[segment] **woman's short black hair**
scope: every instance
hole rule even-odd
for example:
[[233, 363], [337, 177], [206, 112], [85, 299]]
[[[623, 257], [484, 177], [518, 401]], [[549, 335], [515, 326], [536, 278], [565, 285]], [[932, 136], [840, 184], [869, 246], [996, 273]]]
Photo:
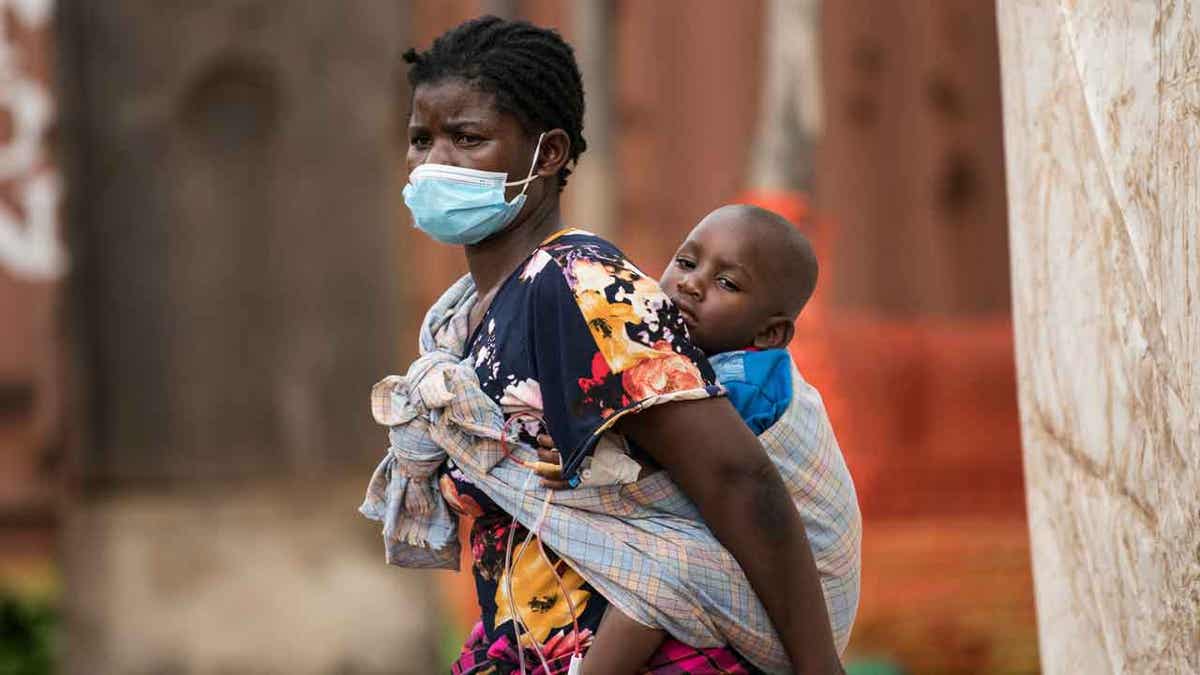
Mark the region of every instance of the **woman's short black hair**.
[[[569, 135], [571, 146], [569, 159], [574, 163], [587, 147], [582, 135], [584, 104], [582, 79], [572, 49], [555, 30], [535, 26], [525, 21], [511, 21], [492, 16], [484, 16], [463, 23], [438, 37], [427, 51], [419, 52], [411, 48], [402, 56], [409, 65], [408, 79], [412, 88], [450, 78], [461, 78], [494, 95], [501, 110], [514, 115], [528, 133], [534, 134], [560, 128]], [[560, 187], [565, 186], [570, 171], [565, 165], [558, 175]]]

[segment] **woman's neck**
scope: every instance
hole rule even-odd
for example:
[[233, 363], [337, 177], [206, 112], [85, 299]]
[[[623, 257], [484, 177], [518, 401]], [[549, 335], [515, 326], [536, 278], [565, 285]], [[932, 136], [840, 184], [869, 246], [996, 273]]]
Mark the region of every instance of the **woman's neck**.
[[558, 198], [546, 200], [535, 206], [535, 210], [521, 222], [479, 244], [465, 247], [468, 268], [481, 298], [491, 294], [539, 244], [562, 227]]

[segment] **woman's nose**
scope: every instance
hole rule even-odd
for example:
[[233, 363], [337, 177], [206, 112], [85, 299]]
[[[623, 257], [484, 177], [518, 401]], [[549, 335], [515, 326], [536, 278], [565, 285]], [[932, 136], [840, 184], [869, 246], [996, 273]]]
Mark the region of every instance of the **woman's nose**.
[[452, 150], [452, 145], [449, 141], [434, 140], [425, 155], [423, 163], [450, 165], [456, 165], [454, 161]]

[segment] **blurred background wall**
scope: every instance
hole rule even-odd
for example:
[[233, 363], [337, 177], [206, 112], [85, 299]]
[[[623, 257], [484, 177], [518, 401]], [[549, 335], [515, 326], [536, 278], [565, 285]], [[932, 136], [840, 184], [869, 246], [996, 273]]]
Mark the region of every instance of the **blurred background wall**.
[[[993, 5], [977, 0], [910, 3], [794, 1], [474, 0], [307, 4], [302, 11], [253, 0], [196, 4], [59, 2], [51, 29], [49, 1], [0, 4], [21, 68], [61, 110], [36, 133], [43, 158], [57, 146], [66, 177], [66, 210], [44, 259], [70, 241], [72, 282], [65, 304], [61, 261], [31, 277], [26, 254], [0, 257], [0, 463], [0, 570], [4, 587], [51, 598], [65, 617], [66, 667], [84, 673], [89, 662], [123, 664], [119, 672], [237, 672], [260, 647], [260, 671], [351, 672], [426, 672], [437, 644], [455, 646], [465, 632], [472, 601], [468, 578], [384, 567], [375, 528], [353, 512], [383, 440], [366, 415], [366, 390], [377, 376], [400, 369], [414, 354], [416, 321], [430, 301], [465, 268], [459, 251], [432, 243], [410, 228], [400, 201], [408, 92], [398, 54], [485, 10], [556, 27], [576, 46], [587, 84], [589, 149], [566, 195], [571, 224], [603, 231], [655, 275], [693, 223], [718, 204], [749, 199], [782, 210], [814, 236], [824, 268], [817, 298], [800, 320], [793, 350], [806, 376], [823, 392], [858, 487], [865, 518], [863, 596], [849, 659], [862, 665], [877, 658], [920, 672], [1034, 672], [1037, 648], [1022, 486], [1009, 299], [997, 35]], [[53, 162], [45, 159], [0, 182], [0, 201], [19, 216], [0, 235], [42, 232], [16, 192]]]

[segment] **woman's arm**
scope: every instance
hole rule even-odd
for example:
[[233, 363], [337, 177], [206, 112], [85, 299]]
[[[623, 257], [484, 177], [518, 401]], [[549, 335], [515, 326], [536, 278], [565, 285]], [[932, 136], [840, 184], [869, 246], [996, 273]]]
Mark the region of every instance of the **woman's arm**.
[[618, 427], [659, 462], [694, 503], [719, 542], [733, 554], [763, 604], [790, 657], [794, 673], [818, 675], [842, 673], [822, 590], [804, 526], [782, 481], [760, 443], [724, 397], [659, 405], [622, 419]]

